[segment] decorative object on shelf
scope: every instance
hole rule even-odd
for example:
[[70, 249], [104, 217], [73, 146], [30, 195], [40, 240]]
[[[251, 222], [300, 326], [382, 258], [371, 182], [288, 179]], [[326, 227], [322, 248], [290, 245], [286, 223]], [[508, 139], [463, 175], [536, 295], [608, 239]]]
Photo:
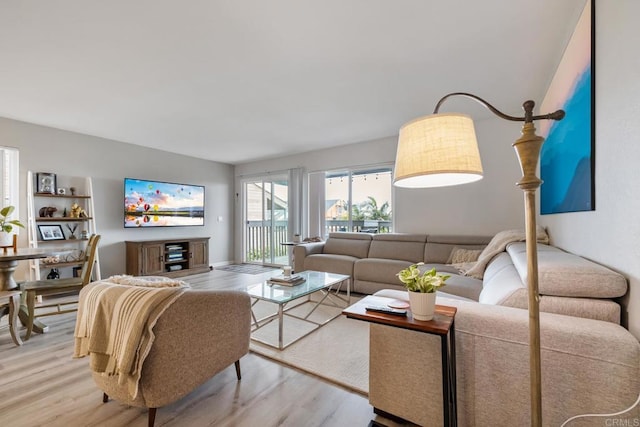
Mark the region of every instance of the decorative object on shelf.
[[74, 187], [70, 187], [69, 189], [72, 196], [75, 196], [76, 190], [76, 188]]
[[70, 233], [69, 237], [67, 238], [70, 240], [74, 240], [78, 238], [75, 236], [75, 232], [77, 229], [78, 225], [76, 224], [75, 224], [72, 226], [68, 224], [66, 226], [68, 229]]
[[86, 218], [87, 216], [86, 211], [80, 206], [76, 203], [71, 204], [71, 208], [70, 217], [73, 218]]
[[80, 238], [83, 239], [83, 240], [88, 238], [88, 231], [85, 229], [84, 228], [81, 232]]
[[70, 251], [64, 257], [65, 262], [75, 262], [83, 260], [85, 256], [85, 251], [78, 249]]
[[0, 247], [6, 255], [8, 248], [12, 248], [15, 253], [17, 249], [17, 235], [12, 233], [14, 226], [24, 228], [24, 225], [18, 220], [10, 220], [9, 218], [16, 208], [10, 205], [0, 209]]
[[53, 280], [58, 279], [61, 277], [57, 268], [52, 268], [47, 276], [48, 281], [49, 280]]
[[419, 267], [425, 263], [418, 263], [400, 271], [397, 275], [399, 279], [407, 288], [410, 301], [411, 311], [414, 319], [424, 321], [432, 320], [435, 309], [435, 304], [436, 290], [446, 285], [445, 282], [450, 276], [441, 274], [436, 272], [435, 267], [427, 271], [421, 272]]
[[42, 262], [45, 264], [56, 264], [60, 262], [60, 260], [59, 256], [55, 255], [57, 256], [50, 256], [43, 259]]
[[36, 189], [37, 193], [48, 194], [56, 194], [56, 175], [52, 173], [48, 173], [38, 172], [36, 175]]
[[64, 188], [58, 188], [57, 190], [57, 194], [60, 195], [66, 195], [66, 189]]
[[41, 236], [41, 240], [45, 241], [58, 240], [65, 240], [65, 238], [61, 225], [37, 225]]
[[53, 213], [57, 212], [57, 208], [55, 207], [43, 207], [39, 209], [39, 217], [43, 217], [41, 218], [48, 217], [53, 217]]

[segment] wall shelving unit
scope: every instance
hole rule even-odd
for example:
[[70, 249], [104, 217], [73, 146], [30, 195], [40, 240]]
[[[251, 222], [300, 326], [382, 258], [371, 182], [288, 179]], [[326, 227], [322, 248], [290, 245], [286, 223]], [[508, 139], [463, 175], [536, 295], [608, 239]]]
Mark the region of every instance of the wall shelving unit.
[[[57, 256], [59, 261], [54, 263], [40, 259], [30, 260], [29, 280], [38, 280], [47, 275], [47, 270], [58, 269], [61, 277], [71, 277], [75, 274], [79, 274], [78, 270], [82, 264], [82, 252], [86, 247], [88, 236], [97, 232], [93, 199], [92, 181], [90, 177], [79, 177], [60, 175], [55, 175], [55, 186], [48, 192], [39, 192], [38, 173], [29, 171], [27, 175], [27, 190], [28, 232], [29, 248], [45, 248]], [[43, 236], [43, 228], [48, 225], [59, 226], [62, 231], [62, 237], [58, 234]], [[99, 256], [97, 252], [93, 276], [94, 280], [100, 280], [100, 269]], [[84, 215], [79, 217], [72, 217], [72, 204], [76, 204], [84, 211]], [[49, 216], [41, 216], [41, 210], [48, 207], [57, 209]], [[73, 186], [74, 194], [70, 191]]]

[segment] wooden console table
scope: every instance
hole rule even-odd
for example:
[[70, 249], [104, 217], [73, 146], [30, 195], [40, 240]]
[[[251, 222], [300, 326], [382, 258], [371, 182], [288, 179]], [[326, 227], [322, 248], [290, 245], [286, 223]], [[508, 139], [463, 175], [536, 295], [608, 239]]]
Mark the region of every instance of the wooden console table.
[[[411, 330], [424, 333], [438, 335], [441, 339], [441, 351], [443, 403], [444, 426], [457, 426], [457, 412], [456, 405], [457, 401], [456, 382], [455, 343], [455, 329], [454, 322], [457, 308], [453, 307], [437, 305], [434, 317], [431, 321], [421, 321], [413, 319], [410, 310], [406, 310], [408, 316], [404, 317], [376, 312], [366, 311], [367, 305], [376, 306], [384, 305], [394, 299], [375, 296], [368, 296], [342, 311], [347, 317], [374, 323]], [[374, 408], [374, 412], [384, 416], [392, 415]]]

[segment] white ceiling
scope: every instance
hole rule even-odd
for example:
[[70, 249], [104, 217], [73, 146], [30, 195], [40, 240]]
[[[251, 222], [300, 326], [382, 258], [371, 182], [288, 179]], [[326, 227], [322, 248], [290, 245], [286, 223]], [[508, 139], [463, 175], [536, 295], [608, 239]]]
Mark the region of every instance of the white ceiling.
[[[48, 0], [0, 1], [0, 116], [232, 164], [397, 135], [398, 128], [411, 118], [431, 113], [438, 99], [451, 91], [473, 91], [509, 114], [519, 114], [522, 101], [534, 98], [539, 104], [586, 0], [190, 0], [186, 1], [164, 0]], [[489, 116], [469, 100], [450, 100], [440, 111], [460, 110], [476, 116]]]

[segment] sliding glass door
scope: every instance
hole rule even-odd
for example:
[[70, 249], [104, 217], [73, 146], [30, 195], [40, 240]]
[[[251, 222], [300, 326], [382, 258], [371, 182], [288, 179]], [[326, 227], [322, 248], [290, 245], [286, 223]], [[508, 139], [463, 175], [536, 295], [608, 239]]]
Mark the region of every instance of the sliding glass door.
[[262, 179], [252, 179], [243, 181], [244, 216], [243, 261], [249, 263], [255, 263], [269, 265], [288, 265], [287, 247], [280, 243], [288, 241], [289, 203], [289, 188], [287, 175], [273, 176]]

